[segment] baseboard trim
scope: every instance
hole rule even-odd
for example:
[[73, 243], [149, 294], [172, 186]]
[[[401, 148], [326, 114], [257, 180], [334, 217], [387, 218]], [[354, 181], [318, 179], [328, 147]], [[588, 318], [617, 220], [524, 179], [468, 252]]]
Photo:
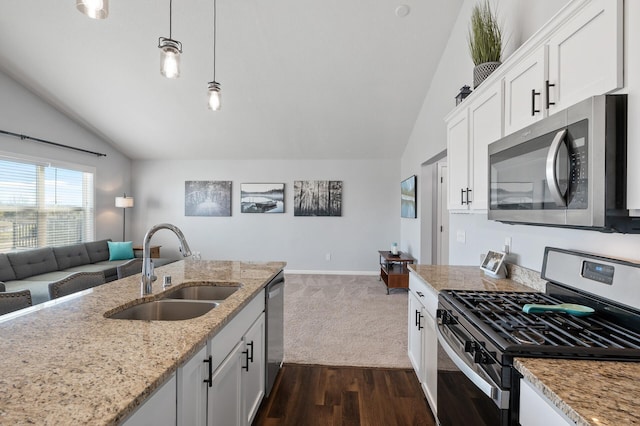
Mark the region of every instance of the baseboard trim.
[[354, 275], [375, 276], [379, 275], [380, 271], [353, 271], [317, 270], [292, 270], [285, 268], [284, 270], [285, 274], [315, 275]]

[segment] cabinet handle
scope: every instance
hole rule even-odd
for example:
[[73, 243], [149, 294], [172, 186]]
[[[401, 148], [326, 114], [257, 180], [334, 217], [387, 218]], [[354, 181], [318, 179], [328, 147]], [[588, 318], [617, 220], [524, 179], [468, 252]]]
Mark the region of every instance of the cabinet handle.
[[461, 205], [467, 204], [466, 203], [466, 201], [465, 203], [464, 198], [465, 190], [461, 188]]
[[551, 84], [550, 85], [549, 80], [546, 80], [545, 86], [546, 94], [546, 109], [550, 109], [548, 108], [552, 105], [555, 105], [555, 102], [550, 102], [549, 98], [550, 96], [550, 87], [555, 87], [555, 84]]
[[535, 97], [540, 95], [540, 92], [536, 92], [535, 89], [532, 89], [531, 94], [531, 115], [535, 117], [535, 113], [541, 112], [539, 111], [541, 110], [535, 109]]
[[208, 387], [212, 387], [212, 356], [209, 356], [209, 358], [202, 361], [208, 364], [208, 379], [203, 380], [203, 382], [208, 384]]
[[417, 310], [415, 312], [415, 324], [420, 330], [420, 312], [421, 311]]
[[419, 292], [416, 292], [419, 297], [424, 298], [424, 294], [423, 293], [418, 291]]
[[249, 343], [247, 343], [247, 346], [249, 346], [251, 350], [250, 355], [249, 354], [247, 358], [252, 364], [254, 361], [254, 342], [252, 341]]
[[421, 324], [421, 319], [424, 317], [418, 313], [418, 319], [417, 317], [418, 321], [417, 326], [418, 326], [418, 330], [422, 330], [420, 329], [424, 328]]
[[243, 369], [248, 372], [249, 370], [249, 351], [247, 350], [241, 353], [245, 355], [246, 365], [241, 367]]
[[472, 201], [469, 200], [469, 194], [473, 191], [469, 188], [467, 188], [466, 193], [466, 203], [467, 205], [471, 204]]

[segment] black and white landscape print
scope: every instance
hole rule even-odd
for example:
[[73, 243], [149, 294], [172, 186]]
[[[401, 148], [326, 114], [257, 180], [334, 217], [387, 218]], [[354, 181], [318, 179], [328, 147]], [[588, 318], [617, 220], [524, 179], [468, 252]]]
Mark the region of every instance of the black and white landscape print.
[[342, 192], [342, 181], [313, 180], [315, 181], [294, 181], [294, 216], [341, 216]]
[[284, 213], [284, 183], [243, 183], [241, 186], [241, 213]]
[[185, 181], [185, 216], [231, 216], [231, 181]]

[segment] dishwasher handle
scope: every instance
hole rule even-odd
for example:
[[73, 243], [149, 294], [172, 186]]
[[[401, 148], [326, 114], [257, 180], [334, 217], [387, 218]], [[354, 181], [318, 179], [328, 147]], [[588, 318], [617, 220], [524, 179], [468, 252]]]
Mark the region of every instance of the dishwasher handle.
[[272, 299], [279, 296], [279, 295], [283, 289], [284, 285], [284, 281], [281, 281], [281, 282], [271, 285], [268, 288], [267, 299]]

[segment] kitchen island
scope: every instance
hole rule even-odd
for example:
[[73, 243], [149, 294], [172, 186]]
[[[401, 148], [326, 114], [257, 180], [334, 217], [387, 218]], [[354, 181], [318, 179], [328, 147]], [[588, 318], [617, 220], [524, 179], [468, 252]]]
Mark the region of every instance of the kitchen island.
[[109, 425], [118, 424], [133, 412], [186, 361], [200, 349], [249, 303], [286, 264], [282, 262], [257, 263], [230, 261], [198, 261], [186, 260], [157, 268], [156, 275], [161, 278], [153, 284], [153, 294], [143, 298], [153, 300], [162, 292], [162, 275], [171, 275], [173, 284], [172, 289], [193, 282], [215, 282], [221, 284], [242, 284], [241, 288], [215, 308], [204, 315], [193, 319], [180, 321], [132, 321], [105, 318], [104, 314], [140, 302], [140, 276], [136, 275], [106, 284], [62, 299], [50, 306], [0, 323], [0, 345], [4, 350], [0, 371], [0, 424], [78, 424]]
[[[574, 423], [581, 426], [623, 425], [640, 424], [640, 413], [637, 402], [640, 397], [640, 363], [634, 362], [601, 361], [541, 358], [515, 358], [513, 367], [555, 407]], [[544, 291], [544, 283], [536, 272], [517, 267], [508, 274], [514, 279], [496, 279], [485, 276], [476, 266], [459, 266], [421, 265], [408, 265], [412, 272], [437, 293], [443, 290], [514, 291]]]

